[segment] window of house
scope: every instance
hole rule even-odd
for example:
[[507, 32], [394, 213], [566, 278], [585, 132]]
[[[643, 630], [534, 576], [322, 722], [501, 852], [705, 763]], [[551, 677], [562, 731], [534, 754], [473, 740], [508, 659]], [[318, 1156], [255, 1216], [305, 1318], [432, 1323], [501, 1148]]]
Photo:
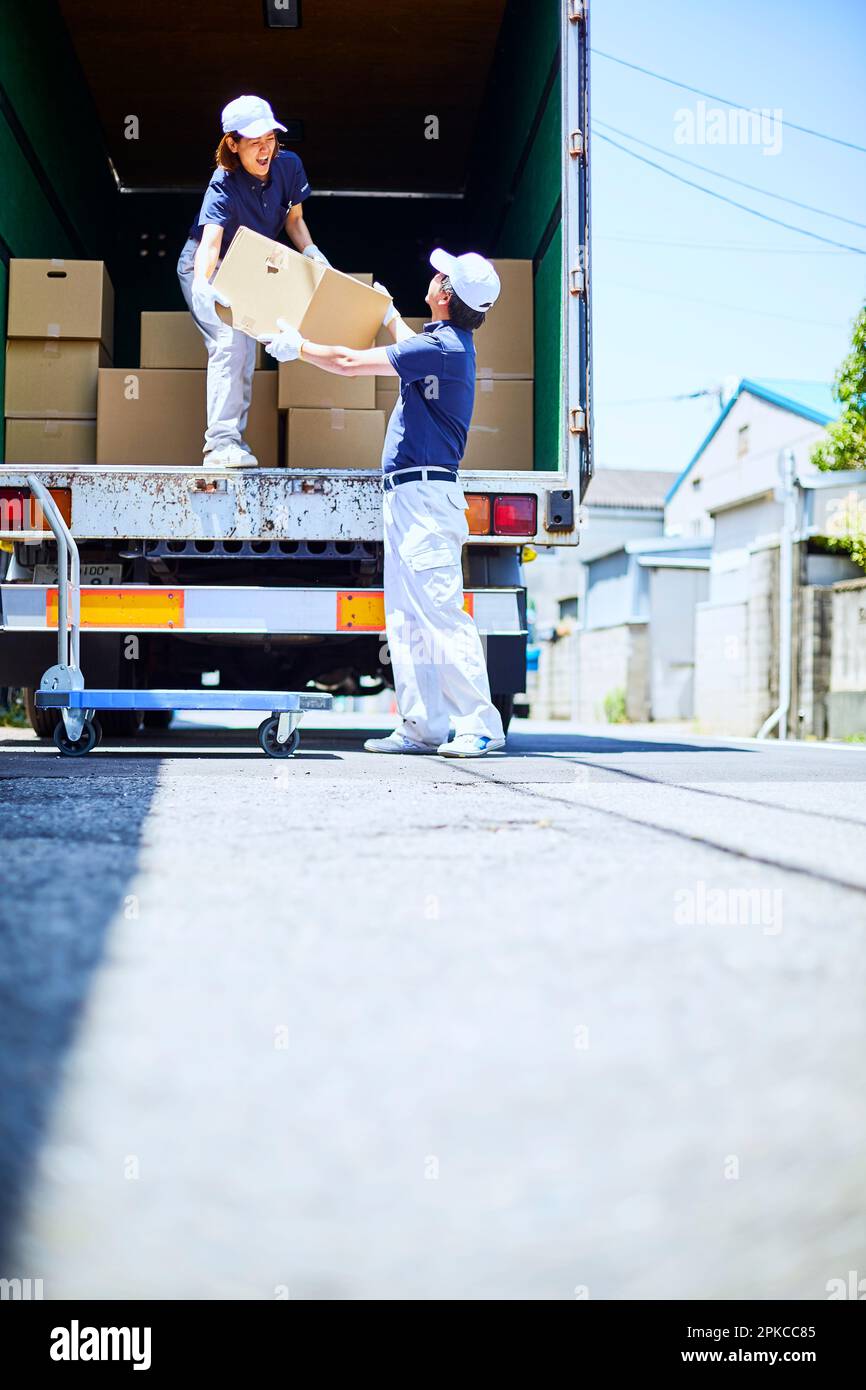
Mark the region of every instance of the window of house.
[[749, 450], [749, 424], [739, 427], [737, 442], [737, 458], [745, 457]]
[[578, 616], [578, 597], [570, 597], [559, 601], [559, 614], [560, 620], [569, 619], [569, 618], [577, 620]]

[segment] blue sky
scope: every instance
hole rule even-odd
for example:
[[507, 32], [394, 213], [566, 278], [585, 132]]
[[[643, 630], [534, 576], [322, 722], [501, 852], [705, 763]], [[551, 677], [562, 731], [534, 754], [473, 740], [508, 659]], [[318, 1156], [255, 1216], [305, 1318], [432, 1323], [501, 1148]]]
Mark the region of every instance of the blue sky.
[[[715, 401], [630, 403], [716, 387], [727, 378], [751, 377], [830, 381], [849, 341], [851, 321], [866, 297], [866, 256], [844, 253], [758, 219], [674, 181], [596, 138], [592, 147], [595, 466], [679, 469], [685, 465], [718, 412]], [[861, 0], [729, 0], [722, 6], [687, 0], [596, 0], [591, 9], [592, 47], [751, 108], [781, 109], [784, 119], [866, 146], [866, 86], [862, 77], [866, 45], [866, 7]], [[739, 188], [631, 142], [608, 128], [614, 126], [673, 154], [774, 192], [866, 224], [866, 155], [783, 127], [779, 152], [765, 155], [760, 143], [677, 143], [675, 131], [688, 134], [684, 109], [697, 118], [698, 97], [594, 55], [592, 62], [592, 117], [600, 132], [678, 173], [774, 217], [866, 251], [866, 227], [855, 227]], [[705, 136], [710, 132], [718, 102], [706, 101]]]

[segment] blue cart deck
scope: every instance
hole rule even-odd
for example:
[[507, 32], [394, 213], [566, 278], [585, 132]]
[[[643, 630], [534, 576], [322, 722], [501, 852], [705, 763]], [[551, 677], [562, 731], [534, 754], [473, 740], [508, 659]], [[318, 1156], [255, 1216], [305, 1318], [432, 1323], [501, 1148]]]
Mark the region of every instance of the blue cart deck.
[[86, 688], [82, 690], [37, 690], [35, 698], [37, 708], [54, 709], [136, 710], [196, 710], [209, 711], [232, 710], [268, 711], [275, 713], [332, 709], [331, 695], [303, 692], [205, 690], [166, 690], [132, 691]]

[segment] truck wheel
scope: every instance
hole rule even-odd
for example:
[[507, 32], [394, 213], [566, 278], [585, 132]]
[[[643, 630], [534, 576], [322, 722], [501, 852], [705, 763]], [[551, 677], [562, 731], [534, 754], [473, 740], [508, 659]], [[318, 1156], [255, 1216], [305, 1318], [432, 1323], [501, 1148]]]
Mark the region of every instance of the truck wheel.
[[507, 733], [512, 718], [514, 713], [514, 693], [506, 694], [494, 694], [492, 697], [492, 703], [499, 713], [501, 717], [504, 732]]
[[118, 709], [119, 710], [102, 710], [101, 721], [104, 733], [109, 737], [130, 737], [138, 735], [141, 730], [141, 715], [139, 711]]
[[35, 690], [31, 688], [24, 688], [23, 697], [25, 712], [34, 733], [41, 738], [51, 738], [60, 720], [59, 710], [51, 709], [45, 709], [37, 708], [35, 701]]
[[143, 716], [143, 721], [144, 729], [148, 731], [163, 731], [169, 728], [175, 711], [158, 709], [146, 711]]

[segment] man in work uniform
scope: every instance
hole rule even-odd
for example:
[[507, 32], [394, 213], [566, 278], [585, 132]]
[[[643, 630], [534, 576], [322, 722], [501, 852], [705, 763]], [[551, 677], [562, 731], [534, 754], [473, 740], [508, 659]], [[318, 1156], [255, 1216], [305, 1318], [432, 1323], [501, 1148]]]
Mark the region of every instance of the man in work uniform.
[[300, 358], [335, 374], [399, 376], [401, 393], [389, 421], [383, 453], [384, 593], [387, 634], [401, 724], [386, 738], [366, 740], [369, 752], [400, 754], [438, 753], [449, 757], [477, 757], [505, 746], [501, 716], [492, 704], [483, 649], [473, 620], [463, 607], [462, 548], [468, 536], [464, 497], [458, 474], [473, 410], [476, 372], [473, 335], [500, 294], [500, 282], [492, 264], [475, 252], [455, 257], [440, 249], [429, 257], [436, 272], [425, 297], [432, 316], [421, 334], [413, 333], [391, 304], [383, 320], [395, 341], [388, 347], [359, 350], [311, 343], [281, 320], [279, 336], [268, 341], [267, 350], [281, 362]]

